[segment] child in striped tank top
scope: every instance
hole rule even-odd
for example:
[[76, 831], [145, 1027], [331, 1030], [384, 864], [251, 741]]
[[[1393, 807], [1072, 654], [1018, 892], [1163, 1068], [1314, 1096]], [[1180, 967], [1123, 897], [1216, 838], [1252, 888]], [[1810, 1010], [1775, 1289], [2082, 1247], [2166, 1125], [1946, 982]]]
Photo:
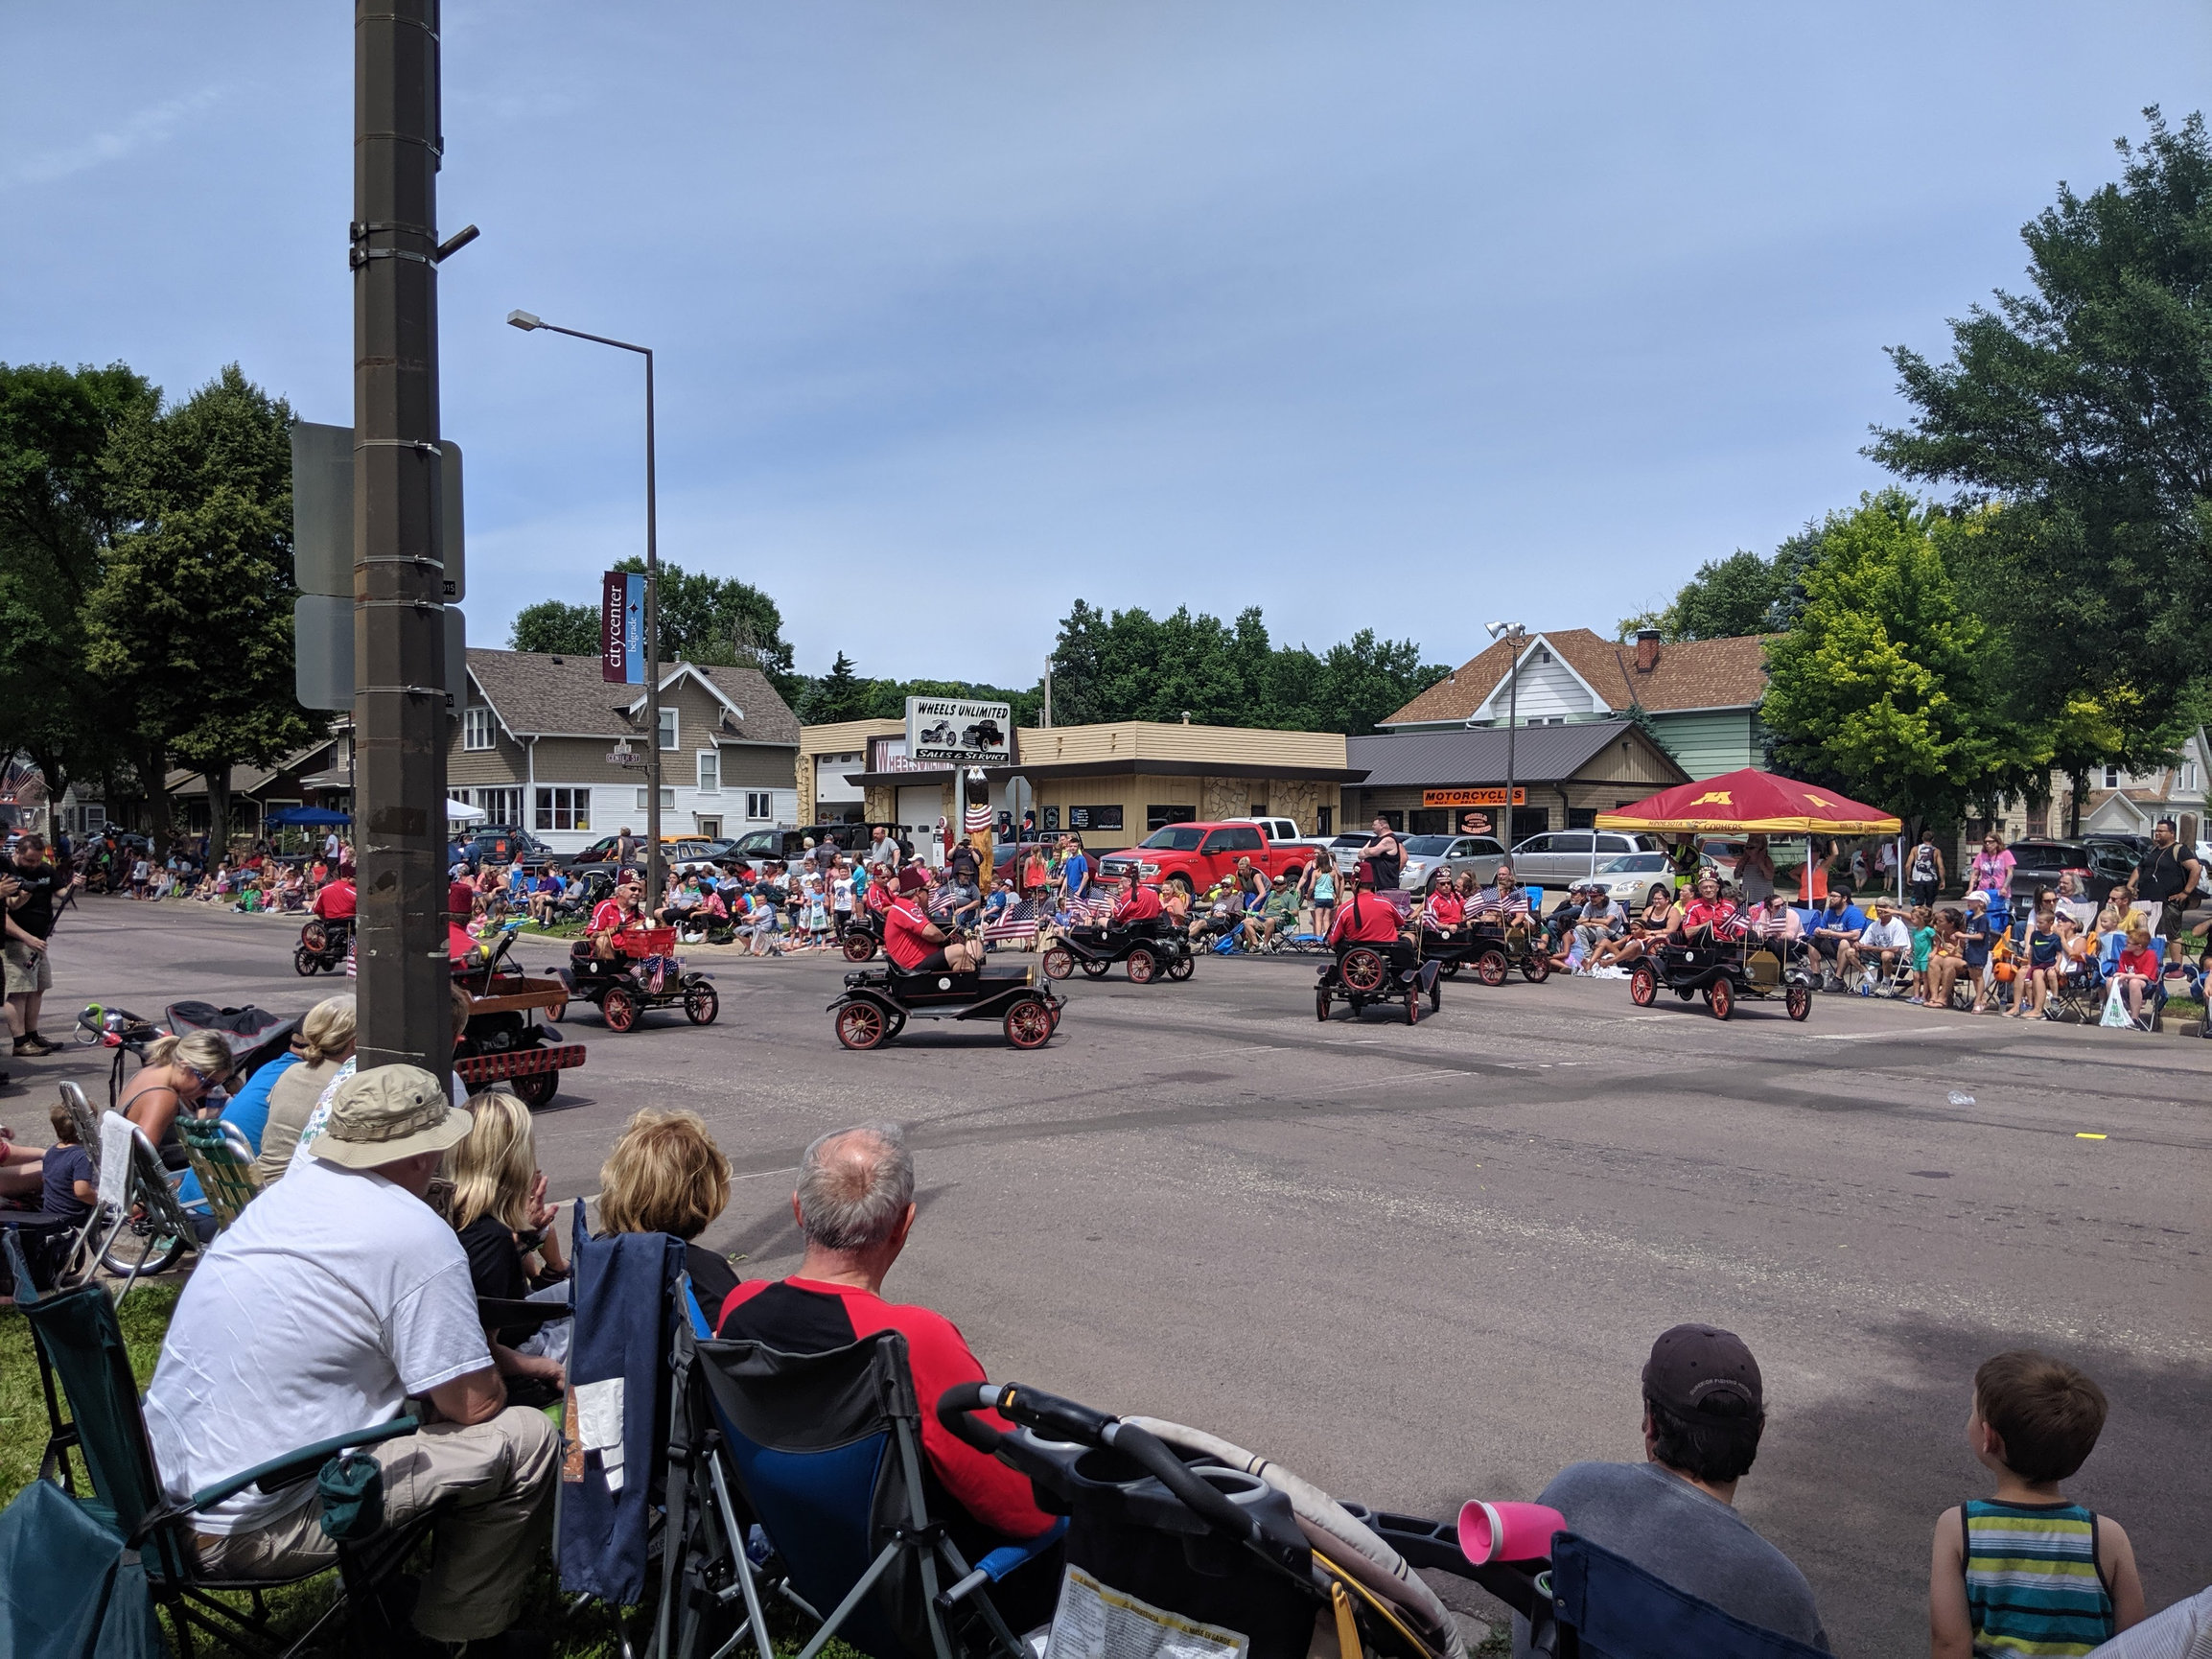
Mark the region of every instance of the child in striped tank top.
[[1987, 1659], [2032, 1655], [2047, 1659], [2083, 1655], [2144, 1618], [2144, 1598], [2130, 1541], [2120, 1525], [2062, 1497], [2059, 1484], [2084, 1464], [2104, 1426], [2107, 1403], [2099, 1386], [2074, 1367], [2031, 1351], [2000, 1353], [1978, 1368], [1967, 1432], [1976, 1458], [1997, 1477], [1994, 1496], [1947, 1509], [1936, 1525], [1931, 1570], [1931, 1659]]

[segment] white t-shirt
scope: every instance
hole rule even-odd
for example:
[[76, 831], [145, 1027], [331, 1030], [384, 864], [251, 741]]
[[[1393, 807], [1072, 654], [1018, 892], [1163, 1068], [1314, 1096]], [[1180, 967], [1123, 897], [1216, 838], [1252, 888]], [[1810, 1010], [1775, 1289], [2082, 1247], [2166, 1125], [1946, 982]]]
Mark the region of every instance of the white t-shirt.
[[[181, 1497], [304, 1444], [392, 1418], [407, 1400], [492, 1364], [476, 1305], [468, 1257], [453, 1228], [416, 1196], [378, 1175], [308, 1157], [255, 1200], [207, 1252], [180, 1297], [143, 1408], [155, 1462], [169, 1495]], [[313, 1500], [316, 1488], [312, 1480], [271, 1496], [249, 1489], [194, 1519], [196, 1529], [217, 1535], [257, 1529]]]
[[833, 884], [834, 908], [841, 912], [849, 912], [853, 908], [854, 883], [850, 875], [839, 875]]
[[1901, 922], [1894, 919], [1885, 925], [1878, 918], [1868, 923], [1860, 936], [1861, 945], [1871, 949], [1897, 948], [1909, 948], [1911, 945], [1911, 930]]

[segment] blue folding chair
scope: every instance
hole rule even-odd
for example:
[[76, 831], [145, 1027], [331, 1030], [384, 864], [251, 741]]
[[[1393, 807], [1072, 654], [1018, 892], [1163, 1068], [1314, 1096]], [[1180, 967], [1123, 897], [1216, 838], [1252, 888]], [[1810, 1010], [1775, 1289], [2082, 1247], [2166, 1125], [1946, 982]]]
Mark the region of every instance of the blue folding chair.
[[[671, 1433], [671, 1465], [681, 1456], [704, 1475], [692, 1499], [678, 1498], [672, 1481], [663, 1582], [690, 1585], [679, 1625], [659, 1647], [670, 1659], [694, 1650], [697, 1623], [710, 1599], [732, 1603], [741, 1595], [757, 1643], [766, 1641], [755, 1581], [764, 1582], [819, 1624], [798, 1659], [813, 1659], [833, 1636], [877, 1659], [956, 1659], [983, 1653], [1019, 1659], [1020, 1647], [991, 1597], [991, 1586], [1053, 1551], [1061, 1530], [986, 1552], [971, 1565], [952, 1534], [964, 1526], [924, 1463], [920, 1415], [903, 1335], [885, 1329], [846, 1346], [815, 1354], [788, 1355], [753, 1341], [695, 1341], [688, 1330], [678, 1333], [678, 1365], [691, 1368], [701, 1387], [688, 1414], [694, 1445], [681, 1448]], [[686, 1509], [694, 1509], [721, 1554], [683, 1535]]]

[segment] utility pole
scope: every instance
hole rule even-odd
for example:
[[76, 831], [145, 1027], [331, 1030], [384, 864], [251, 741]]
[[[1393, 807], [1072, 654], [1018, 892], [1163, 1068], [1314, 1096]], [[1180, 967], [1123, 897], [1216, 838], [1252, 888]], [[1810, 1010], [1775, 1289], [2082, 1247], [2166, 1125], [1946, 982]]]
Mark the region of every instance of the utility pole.
[[407, 1062], [445, 1078], [452, 1067], [451, 988], [445, 912], [446, 698], [436, 295], [436, 175], [441, 162], [439, 0], [356, 0], [356, 106], [354, 210], [349, 235], [355, 317], [354, 518], [356, 833], [359, 866], [358, 979], [361, 1067]]

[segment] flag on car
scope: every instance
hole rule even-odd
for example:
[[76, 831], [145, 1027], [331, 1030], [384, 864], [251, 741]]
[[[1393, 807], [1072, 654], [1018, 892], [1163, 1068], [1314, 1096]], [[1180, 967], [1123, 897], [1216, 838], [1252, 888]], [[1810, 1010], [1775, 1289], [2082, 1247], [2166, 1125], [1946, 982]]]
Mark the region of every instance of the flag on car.
[[1007, 907], [984, 927], [983, 936], [988, 941], [1004, 943], [1024, 942], [1035, 938], [1038, 928], [1037, 906], [1028, 901], [1020, 901]]

